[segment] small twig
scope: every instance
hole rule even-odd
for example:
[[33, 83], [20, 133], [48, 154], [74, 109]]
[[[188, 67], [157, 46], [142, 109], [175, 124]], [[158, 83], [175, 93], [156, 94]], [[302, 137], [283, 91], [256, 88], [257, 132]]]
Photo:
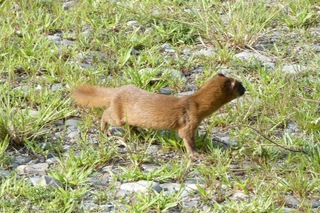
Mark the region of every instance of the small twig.
[[[273, 144], [283, 149], [293, 152], [301, 152], [305, 154], [309, 154], [307, 152], [302, 149], [294, 149], [287, 147], [283, 145], [281, 145], [275, 142], [265, 135], [260, 131], [250, 126], [245, 125], [241, 125], [242, 126], [249, 128], [255, 131], [256, 132], [265, 139], [272, 143]], [[240, 125], [239, 126], [236, 127], [240, 127]]]
[[305, 101], [316, 103], [320, 104], [320, 100], [316, 100], [304, 98], [302, 97], [298, 97], [298, 99]]

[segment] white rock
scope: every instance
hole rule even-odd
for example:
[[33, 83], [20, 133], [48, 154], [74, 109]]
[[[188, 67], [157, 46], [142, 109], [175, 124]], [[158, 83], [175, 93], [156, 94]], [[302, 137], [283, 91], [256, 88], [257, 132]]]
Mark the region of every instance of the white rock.
[[145, 192], [149, 190], [150, 189], [152, 189], [158, 192], [160, 192], [162, 189], [160, 185], [158, 183], [151, 181], [150, 181], [141, 180], [137, 182], [125, 183], [120, 186], [120, 190], [122, 190], [134, 192]]
[[153, 164], [142, 164], [141, 166], [144, 171], [147, 172], [153, 172], [159, 169], [160, 167], [160, 166]]
[[42, 175], [46, 174], [46, 170], [48, 169], [49, 165], [48, 163], [38, 163], [40, 164], [28, 165], [21, 165], [17, 167], [18, 173], [21, 174], [38, 174]]
[[248, 196], [242, 192], [238, 191], [239, 192], [235, 192], [230, 198], [230, 200], [245, 200]]
[[45, 175], [46, 176], [40, 176], [42, 177], [35, 176], [30, 178], [31, 181], [34, 186], [49, 186], [53, 188], [63, 187], [62, 186], [62, 185], [60, 181], [49, 176]]
[[283, 66], [282, 71], [289, 74], [296, 74], [303, 71], [307, 69], [305, 66], [295, 64], [293, 65], [287, 65]]
[[254, 59], [258, 60], [258, 61], [263, 63], [264, 62], [269, 62], [272, 60], [269, 57], [262, 55], [258, 53], [253, 52], [246, 50], [233, 56], [233, 58], [237, 58], [241, 60], [247, 60]]

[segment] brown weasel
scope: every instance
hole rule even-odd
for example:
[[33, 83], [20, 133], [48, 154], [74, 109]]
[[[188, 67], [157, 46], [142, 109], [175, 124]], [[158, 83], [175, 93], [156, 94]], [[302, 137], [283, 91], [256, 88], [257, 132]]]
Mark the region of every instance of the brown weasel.
[[160, 94], [155, 94], [141, 89], [133, 85], [122, 86], [117, 88], [105, 88], [94, 86], [85, 85], [79, 86], [73, 91], [72, 95], [76, 103], [82, 106], [91, 107], [108, 107], [103, 113], [101, 120], [101, 130], [104, 131], [107, 125], [122, 126], [126, 124], [135, 127], [141, 127], [157, 129], [172, 129], [177, 131], [179, 135], [183, 140], [187, 150], [188, 154], [192, 155], [196, 149], [195, 142], [195, 132], [201, 121], [227, 103], [236, 98], [241, 96], [245, 93], [245, 89], [240, 82], [226, 76], [222, 74], [218, 74], [203, 85], [198, 91], [191, 95], [182, 97], [169, 96]]

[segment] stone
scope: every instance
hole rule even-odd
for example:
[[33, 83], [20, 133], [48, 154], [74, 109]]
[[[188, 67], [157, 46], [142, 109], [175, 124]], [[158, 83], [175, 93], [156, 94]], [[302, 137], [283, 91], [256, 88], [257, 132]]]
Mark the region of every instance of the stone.
[[137, 182], [124, 183], [120, 186], [120, 190], [128, 191], [133, 192], [146, 192], [150, 189], [152, 189], [159, 193], [162, 189], [162, 188], [158, 183], [151, 181], [141, 180]]
[[63, 89], [63, 84], [61, 83], [55, 83], [57, 84], [52, 84], [50, 88], [52, 90], [50, 91], [55, 91]]
[[172, 93], [170, 89], [168, 88], [160, 88], [159, 91], [160, 94], [169, 95], [173, 94]]
[[199, 67], [195, 68], [191, 70], [190, 69], [190, 73], [194, 73], [192, 74], [197, 73], [203, 73], [203, 67]]
[[114, 205], [110, 204], [100, 205], [90, 202], [86, 202], [82, 204], [83, 206], [84, 212], [114, 212], [115, 210], [115, 209]]
[[193, 177], [195, 178], [186, 178], [185, 183], [188, 184], [198, 184], [205, 183], [205, 180], [198, 177]]
[[300, 212], [296, 210], [296, 209], [284, 207], [285, 208], [280, 209], [283, 210], [280, 212], [285, 213], [296, 213]]
[[42, 175], [46, 174], [46, 170], [48, 169], [49, 165], [48, 163], [38, 163], [40, 164], [28, 165], [21, 165], [17, 167], [18, 173], [21, 174], [35, 174]]
[[175, 53], [175, 52], [174, 48], [173, 50], [170, 44], [168, 43], [166, 43], [161, 46], [164, 50], [165, 52], [169, 53], [173, 54], [171, 53]]
[[316, 201], [312, 201], [311, 204], [312, 208], [319, 208], [320, 206], [320, 200]]
[[18, 155], [14, 156], [14, 159], [12, 165], [13, 163], [13, 168], [17, 168], [20, 165], [26, 164], [32, 160], [30, 157], [23, 155]]
[[62, 187], [62, 183], [58, 180], [46, 175], [44, 176], [40, 176], [42, 177], [36, 176], [30, 177], [30, 179], [33, 185], [36, 186], [48, 186], [54, 188]]
[[120, 137], [124, 136], [126, 132], [123, 128], [119, 127], [113, 127], [113, 126], [109, 128], [109, 130], [111, 134], [111, 135], [115, 136], [119, 136]]
[[35, 116], [39, 115], [39, 111], [31, 109], [25, 109], [21, 110], [22, 112], [27, 114], [32, 117], [37, 117]]
[[80, 131], [78, 130], [71, 130], [69, 129], [67, 134], [66, 137], [71, 140], [73, 141], [78, 139], [80, 136]]
[[129, 21], [126, 23], [128, 27], [129, 26], [137, 26], [138, 25], [138, 21], [132, 20], [134, 21]]
[[78, 125], [82, 122], [77, 119], [72, 118], [70, 119], [69, 119], [65, 121], [65, 124], [68, 128], [70, 126], [77, 127], [78, 129]]
[[300, 201], [293, 196], [291, 195], [287, 195], [287, 197], [286, 195], [284, 199], [285, 201], [285, 206], [291, 208], [298, 208], [299, 204], [300, 206]]
[[74, 41], [68, 39], [64, 39], [64, 37], [60, 43], [60, 45], [67, 46], [67, 47], [70, 46], [74, 45]]
[[320, 52], [320, 45], [312, 45], [311, 48], [313, 50], [316, 52]]
[[231, 200], [235, 200], [239, 201], [242, 200], [246, 200], [248, 197], [248, 195], [247, 195], [242, 192], [238, 191], [239, 192], [235, 192], [229, 199]]
[[203, 56], [208, 57], [215, 56], [217, 55], [214, 49], [212, 48], [203, 48], [205, 49], [201, 49], [193, 53], [194, 56]]
[[52, 158], [48, 158], [45, 162], [49, 164], [50, 165], [58, 162], [58, 159], [55, 157], [50, 157]]
[[212, 143], [215, 147], [216, 146], [223, 148], [229, 148], [233, 146], [237, 146], [237, 142], [231, 138], [228, 132], [221, 132], [217, 130], [214, 129], [212, 133], [213, 134], [212, 139]]
[[47, 38], [51, 40], [56, 44], [60, 43], [60, 42], [62, 39], [60, 35], [55, 34], [53, 35], [48, 35]]
[[262, 63], [269, 62], [271, 62], [271, 59], [268, 57], [255, 52], [252, 52], [248, 50], [246, 50], [242, 52], [234, 55], [233, 58], [236, 59], [248, 61], [248, 60], [255, 59]]
[[275, 69], [275, 63], [271, 62], [264, 62], [263, 64], [262, 62], [262, 66], [267, 68], [267, 69], [271, 70]]
[[62, 8], [65, 10], [69, 10], [71, 7], [75, 6], [76, 2], [76, 0], [72, 1], [67, 1], [62, 4]]
[[143, 171], [148, 172], [153, 172], [159, 169], [160, 167], [160, 166], [153, 164], [142, 164], [141, 167], [143, 170]]
[[184, 201], [183, 200], [182, 204], [184, 208], [194, 208], [198, 206], [200, 202], [197, 200], [188, 200], [188, 199]]
[[1, 170], [0, 168], [0, 180], [3, 178], [8, 178], [10, 176], [10, 172], [6, 170]]
[[178, 183], [172, 183], [169, 182], [161, 184], [160, 185], [162, 188], [164, 192], [164, 194], [168, 196], [176, 194], [181, 190], [183, 190], [180, 196], [181, 197], [186, 197], [190, 194], [189, 193], [186, 189], [185, 191], [185, 187]]
[[299, 125], [293, 121], [288, 121], [286, 125], [286, 129], [285, 127], [284, 132], [291, 133], [296, 133], [300, 131], [299, 129]]
[[156, 153], [161, 149], [159, 145], [152, 145], [148, 147], [146, 152], [147, 152], [148, 155], [155, 154]]
[[282, 71], [283, 72], [289, 74], [297, 74], [307, 69], [305, 66], [295, 64], [293, 65], [287, 65], [283, 66]]
[[96, 186], [107, 186], [107, 182], [105, 181], [100, 180], [96, 178], [90, 177], [92, 178], [88, 178], [87, 181], [92, 184]]
[[174, 78], [174, 79], [185, 80], [185, 78], [183, 74], [180, 70], [172, 69], [165, 69], [161, 71], [163, 77], [164, 76], [168, 76]]
[[16, 155], [14, 158], [14, 162], [20, 164], [20, 165], [25, 164], [32, 160], [29, 156], [21, 155]]

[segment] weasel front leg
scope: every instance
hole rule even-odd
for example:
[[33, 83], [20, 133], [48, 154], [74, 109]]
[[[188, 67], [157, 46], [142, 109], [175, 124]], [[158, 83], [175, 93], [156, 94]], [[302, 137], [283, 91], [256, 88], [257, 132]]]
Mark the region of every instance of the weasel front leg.
[[101, 118], [101, 124], [100, 122], [101, 132], [103, 132], [105, 135], [106, 131], [106, 130], [109, 124], [108, 121], [108, 116], [106, 111], [107, 111], [106, 109], [103, 113], [102, 117]]
[[196, 151], [195, 136], [195, 129], [193, 128], [184, 127], [178, 130], [179, 137], [180, 136], [182, 138], [185, 145], [188, 153], [189, 155], [193, 155]]

